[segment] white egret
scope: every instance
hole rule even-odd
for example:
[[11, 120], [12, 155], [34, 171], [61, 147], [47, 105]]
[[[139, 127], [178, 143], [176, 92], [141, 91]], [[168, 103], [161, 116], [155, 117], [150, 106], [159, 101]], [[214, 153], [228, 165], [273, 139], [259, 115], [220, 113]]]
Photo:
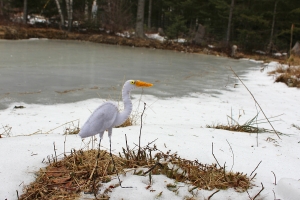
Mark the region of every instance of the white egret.
[[[122, 124], [128, 119], [132, 110], [132, 103], [130, 97], [130, 92], [134, 89], [138, 87], [151, 87], [153, 84], [145, 82], [138, 80], [127, 80], [124, 84], [122, 91], [122, 95], [124, 106], [124, 110], [121, 112], [119, 112], [117, 105], [112, 102], [106, 102], [99, 106], [92, 114], [88, 119], [80, 130], [79, 135], [81, 138], [85, 138], [91, 136], [99, 134], [100, 138], [97, 160], [100, 155], [100, 144], [103, 137], [105, 131], [107, 130], [110, 144], [110, 155], [112, 160], [115, 167], [115, 164], [111, 152], [111, 142], [112, 130], [113, 128]], [[120, 180], [118, 175], [119, 182], [121, 187], [122, 187]]]

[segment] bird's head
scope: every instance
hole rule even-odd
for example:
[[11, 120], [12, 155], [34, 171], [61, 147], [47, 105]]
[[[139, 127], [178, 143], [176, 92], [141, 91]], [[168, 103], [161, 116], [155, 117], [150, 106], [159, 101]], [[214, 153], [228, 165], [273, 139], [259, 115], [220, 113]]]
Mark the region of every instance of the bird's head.
[[129, 91], [138, 87], [150, 87], [154, 85], [151, 83], [146, 82], [138, 80], [127, 80], [125, 83], [123, 88], [126, 89], [130, 90]]

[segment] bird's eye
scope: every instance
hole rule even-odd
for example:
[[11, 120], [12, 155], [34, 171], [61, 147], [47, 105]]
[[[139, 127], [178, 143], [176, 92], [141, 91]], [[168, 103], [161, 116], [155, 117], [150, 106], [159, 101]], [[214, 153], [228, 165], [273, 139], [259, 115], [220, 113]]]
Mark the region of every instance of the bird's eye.
[[135, 81], [131, 81], [131, 84], [135, 84]]

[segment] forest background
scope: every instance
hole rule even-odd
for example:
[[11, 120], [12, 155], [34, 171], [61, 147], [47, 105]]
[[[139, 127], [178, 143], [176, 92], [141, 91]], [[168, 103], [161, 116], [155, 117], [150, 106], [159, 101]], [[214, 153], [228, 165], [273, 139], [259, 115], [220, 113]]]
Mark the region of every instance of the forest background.
[[108, 30], [112, 33], [122, 32], [126, 31], [131, 32], [135, 32], [135, 37], [144, 37], [144, 32], [151, 33], [157, 32], [160, 28], [160, 34], [164, 34], [168, 39], [185, 38], [188, 42], [202, 46], [206, 46], [210, 44], [226, 47], [237, 45], [239, 49], [245, 52], [250, 52], [261, 50], [268, 54], [276, 52], [289, 52], [295, 43], [300, 40], [300, 0], [0, 0], [0, 17], [2, 20], [11, 20], [14, 15], [20, 13], [24, 16], [33, 15], [42, 15], [49, 19], [49, 26], [60, 28], [71, 32], [78, 31], [85, 29], [92, 30]]

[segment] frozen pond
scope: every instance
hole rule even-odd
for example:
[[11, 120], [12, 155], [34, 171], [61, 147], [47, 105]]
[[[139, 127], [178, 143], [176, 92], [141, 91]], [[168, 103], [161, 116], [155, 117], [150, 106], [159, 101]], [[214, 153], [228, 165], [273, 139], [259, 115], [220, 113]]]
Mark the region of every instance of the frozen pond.
[[65, 103], [83, 100], [91, 98], [118, 99], [123, 82], [128, 79], [138, 79], [154, 83], [154, 87], [148, 89], [145, 93], [157, 96], [162, 98], [175, 96], [179, 97], [194, 92], [214, 92], [218, 90], [226, 89], [226, 85], [233, 82], [232, 73], [227, 69], [230, 65], [237, 73], [243, 73], [248, 69], [257, 65], [248, 61], [236, 60], [208, 55], [188, 54], [177, 52], [161, 50], [118, 46], [76, 41], [44, 40], [21, 40], [17, 41], [5, 40], [0, 40], [0, 109], [5, 109], [9, 103], [16, 102], [20, 102], [46, 104]]

